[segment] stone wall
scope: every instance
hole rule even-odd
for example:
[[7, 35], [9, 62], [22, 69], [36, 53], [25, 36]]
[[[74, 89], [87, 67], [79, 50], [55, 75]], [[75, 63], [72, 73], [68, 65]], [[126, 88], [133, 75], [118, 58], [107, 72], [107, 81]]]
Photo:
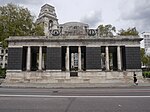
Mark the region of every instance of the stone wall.
[[61, 70], [61, 47], [50, 47], [52, 48], [48, 47], [47, 49], [46, 60], [46, 69], [49, 70]]
[[20, 48], [8, 48], [8, 57], [9, 55], [8, 60], [8, 65], [7, 69], [12, 70], [22, 70], [22, 50], [24, 49]]
[[[45, 71], [41, 72], [39, 71], [35, 71], [37, 72], [7, 72], [7, 76], [5, 82], [10, 83], [18, 83], [16, 82], [23, 83], [90, 83], [88, 84], [93, 83], [133, 83], [133, 72], [129, 72], [123, 71], [125, 72], [119, 72], [115, 71], [111, 72], [95, 71], [96, 72], [90, 71], [83, 72], [85, 71], [78, 72], [78, 77], [70, 77], [70, 72], [49, 72]], [[136, 72], [138, 81], [141, 83], [143, 82], [142, 72], [138, 71], [140, 72]]]
[[140, 59], [141, 61], [140, 56], [140, 47], [127, 47], [125, 48], [126, 62], [126, 69], [141, 69], [141, 62]]
[[101, 69], [101, 47], [86, 47], [86, 69]]

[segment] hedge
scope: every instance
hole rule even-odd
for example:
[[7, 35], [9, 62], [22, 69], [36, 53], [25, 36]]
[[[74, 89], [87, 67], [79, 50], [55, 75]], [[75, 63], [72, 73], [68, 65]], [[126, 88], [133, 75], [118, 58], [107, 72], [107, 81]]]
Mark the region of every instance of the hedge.
[[0, 68], [0, 78], [5, 78], [6, 76], [6, 69], [4, 69]]
[[147, 71], [143, 72], [143, 77], [146, 78], [150, 78], [150, 71]]

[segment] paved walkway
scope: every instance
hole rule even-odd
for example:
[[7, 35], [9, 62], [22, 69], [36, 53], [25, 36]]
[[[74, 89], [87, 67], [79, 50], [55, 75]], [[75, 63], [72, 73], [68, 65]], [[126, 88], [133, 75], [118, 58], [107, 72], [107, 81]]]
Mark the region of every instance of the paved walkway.
[[24, 87], [31, 88], [94, 88], [105, 87], [103, 88], [108, 87], [136, 87], [134, 86], [141, 87], [150, 87], [150, 83], [142, 83], [137, 85], [131, 84], [123, 84], [117, 83], [119, 84], [108, 83], [104, 83], [88, 84], [81, 84], [83, 83], [77, 84], [73, 83], [72, 85], [72, 83], [64, 84], [61, 83], [57, 84], [52, 83], [54, 84], [46, 84], [40, 83], [42, 84], [37, 83], [39, 84], [33, 83], [10, 83], [12, 84], [8, 83], [10, 84], [6, 83], [2, 83], [0, 86], [3, 87], [21, 87], [26, 88]]

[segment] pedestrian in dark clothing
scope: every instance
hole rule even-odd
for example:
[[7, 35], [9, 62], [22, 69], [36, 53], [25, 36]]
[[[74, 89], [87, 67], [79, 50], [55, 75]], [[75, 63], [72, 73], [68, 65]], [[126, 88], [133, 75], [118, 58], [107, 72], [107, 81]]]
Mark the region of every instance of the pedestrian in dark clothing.
[[138, 85], [138, 83], [137, 78], [135, 72], [134, 74], [134, 78], [133, 76], [134, 82], [135, 83], [133, 84]]

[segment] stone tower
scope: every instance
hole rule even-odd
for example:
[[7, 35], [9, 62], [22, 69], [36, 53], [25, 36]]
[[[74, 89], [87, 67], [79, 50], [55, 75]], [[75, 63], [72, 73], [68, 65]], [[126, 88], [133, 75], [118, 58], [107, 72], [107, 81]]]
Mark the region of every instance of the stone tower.
[[58, 25], [59, 27], [57, 16], [55, 12], [55, 8], [52, 6], [48, 4], [46, 4], [42, 6], [37, 20], [37, 24], [43, 24], [44, 26], [44, 32], [47, 37], [49, 34], [49, 30], [53, 29], [57, 29]]

